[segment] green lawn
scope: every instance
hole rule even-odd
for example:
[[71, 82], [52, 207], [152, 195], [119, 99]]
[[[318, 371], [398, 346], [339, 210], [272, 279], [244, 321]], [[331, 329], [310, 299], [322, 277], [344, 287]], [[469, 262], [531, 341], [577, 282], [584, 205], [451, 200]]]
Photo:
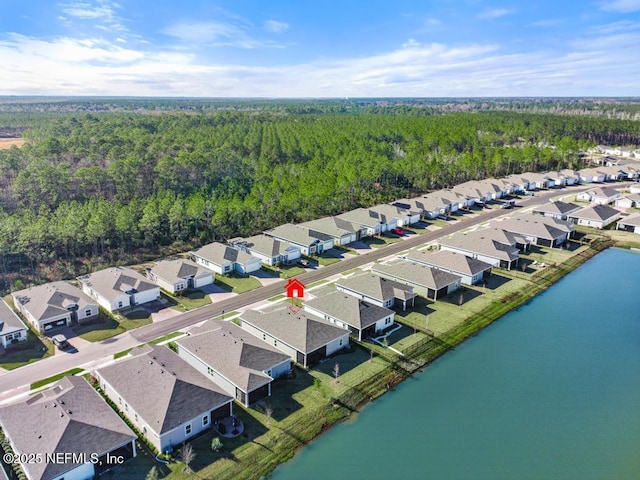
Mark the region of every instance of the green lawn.
[[66, 376], [75, 375], [83, 371], [82, 368], [77, 367], [67, 371], [48, 377], [32, 383], [30, 386], [30, 389], [33, 390], [41, 387], [55, 382], [61, 379]]
[[240, 294], [260, 287], [261, 283], [255, 278], [247, 276], [242, 276], [236, 273], [233, 273], [228, 276], [223, 276], [216, 273], [215, 276], [217, 282], [222, 288], [235, 293]]
[[357, 273], [362, 272], [362, 269], [358, 267], [345, 271], [346, 272], [342, 272], [342, 276], [348, 276], [348, 275]]
[[307, 289], [323, 285], [329, 282], [330, 281], [326, 279], [324, 280], [320, 280], [311, 284], [306, 286]]
[[324, 266], [330, 265], [338, 262], [342, 259], [340, 258], [335, 256], [325, 252], [321, 254], [316, 258], [319, 264], [319, 265]]
[[278, 295], [277, 295], [268, 299], [269, 302], [274, 302], [279, 300], [285, 298], [285, 296], [284, 294], [280, 294]]
[[295, 265], [289, 265], [285, 266], [279, 267], [280, 271], [280, 278], [287, 279], [305, 273], [305, 269], [299, 266]]
[[171, 307], [179, 311], [186, 311], [191, 310], [210, 304], [211, 302], [210, 296], [198, 289], [189, 289], [181, 295], [171, 295], [165, 292], [162, 292], [163, 296], [169, 299], [170, 303], [171, 302], [176, 304]]
[[103, 312], [98, 320], [90, 324], [74, 326], [73, 329], [80, 337], [88, 341], [95, 342], [109, 338], [150, 323], [152, 322], [151, 316], [147, 311], [139, 307], [124, 314], [113, 314], [113, 317], [105, 315]]
[[154, 344], [159, 344], [163, 342], [166, 342], [174, 338], [184, 335], [184, 332], [177, 331], [179, 332], [173, 332], [163, 336], [150, 341], [150, 342], [147, 343]]
[[33, 332], [29, 331], [27, 340], [13, 345], [7, 348], [4, 354], [0, 358], [0, 367], [5, 369], [10, 370], [35, 362], [53, 355], [56, 347], [49, 341], [44, 341], [40, 338], [36, 336]]

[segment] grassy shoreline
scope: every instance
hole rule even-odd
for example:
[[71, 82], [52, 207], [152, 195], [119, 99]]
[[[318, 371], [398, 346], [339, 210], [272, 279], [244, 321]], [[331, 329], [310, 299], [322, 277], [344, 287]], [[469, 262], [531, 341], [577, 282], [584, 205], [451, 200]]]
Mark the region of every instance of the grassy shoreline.
[[[426, 329], [413, 324], [404, 324], [424, 337], [403, 350], [403, 356], [368, 342], [358, 342], [350, 356], [358, 358], [359, 364], [351, 369], [346, 356], [337, 356], [309, 372], [295, 367], [295, 378], [276, 382], [273, 395], [268, 401], [272, 408], [268, 409], [233, 407], [247, 427], [246, 437], [227, 441], [222, 453], [207, 452], [211, 434], [192, 441], [201, 458], [193, 466], [198, 476], [205, 478], [230, 479], [256, 479], [270, 474], [277, 466], [293, 457], [299, 450], [335, 425], [351, 418], [366, 404], [382, 395], [416, 372], [425, 368], [434, 361], [510, 311], [523, 305], [600, 252], [614, 246], [629, 246], [626, 242], [604, 232], [594, 232], [594, 238], [565, 260], [529, 274], [517, 271], [499, 272], [515, 280], [527, 279], [528, 287], [510, 291], [446, 332], [436, 336], [424, 335]], [[177, 463], [170, 467], [171, 473], [165, 478], [176, 479], [191, 478], [183, 472], [183, 464]], [[331, 372], [335, 362], [347, 371], [337, 379], [333, 378]], [[404, 321], [397, 316], [399, 323]]]

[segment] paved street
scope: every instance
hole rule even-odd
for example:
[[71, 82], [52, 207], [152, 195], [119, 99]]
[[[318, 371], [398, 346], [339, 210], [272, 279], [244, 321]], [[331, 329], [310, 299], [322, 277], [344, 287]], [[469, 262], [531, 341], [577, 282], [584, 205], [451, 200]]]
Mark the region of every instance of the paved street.
[[[0, 374], [0, 401], [25, 392], [31, 383], [78, 366], [90, 369], [111, 359], [113, 354], [178, 330], [181, 330], [207, 319], [251, 305], [283, 293], [284, 280], [278, 280], [271, 284], [203, 307], [160, 322], [150, 324], [112, 338], [86, 346], [77, 352], [54, 356], [17, 369]], [[415, 235], [384, 247], [373, 249], [368, 253], [348, 258], [336, 263], [301, 274], [297, 278], [307, 285], [340, 273], [395, 254], [416, 246], [431, 242], [442, 236], [483, 223], [502, 215], [516, 213], [523, 207], [545, 203], [552, 197], [558, 196], [564, 193], [569, 194], [591, 187], [568, 188], [563, 190], [554, 190], [546, 191], [518, 201], [519, 208], [515, 210], [492, 209], [486, 210], [480, 214], [467, 215], [441, 228], [419, 235]]]

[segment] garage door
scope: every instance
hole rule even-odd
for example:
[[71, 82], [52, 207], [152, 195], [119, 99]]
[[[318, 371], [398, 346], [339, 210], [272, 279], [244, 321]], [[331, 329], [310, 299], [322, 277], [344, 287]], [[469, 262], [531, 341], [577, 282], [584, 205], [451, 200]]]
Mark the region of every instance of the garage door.
[[67, 326], [66, 319], [60, 319], [62, 320], [58, 320], [43, 324], [44, 331], [48, 331], [54, 328], [57, 328]]

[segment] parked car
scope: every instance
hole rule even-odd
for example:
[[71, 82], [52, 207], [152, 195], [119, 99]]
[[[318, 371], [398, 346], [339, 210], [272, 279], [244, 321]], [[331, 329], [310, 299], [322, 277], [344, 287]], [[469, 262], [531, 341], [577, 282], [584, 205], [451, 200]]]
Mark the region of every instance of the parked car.
[[70, 345], [67, 340], [65, 336], [61, 334], [57, 334], [52, 337], [52, 343], [60, 350], [64, 350], [70, 347]]
[[402, 236], [405, 234], [404, 230], [401, 229], [396, 227], [391, 230], [391, 232], [397, 235]]
[[308, 260], [304, 259], [301, 259], [297, 261], [298, 265], [306, 268], [310, 266], [310, 262]]

